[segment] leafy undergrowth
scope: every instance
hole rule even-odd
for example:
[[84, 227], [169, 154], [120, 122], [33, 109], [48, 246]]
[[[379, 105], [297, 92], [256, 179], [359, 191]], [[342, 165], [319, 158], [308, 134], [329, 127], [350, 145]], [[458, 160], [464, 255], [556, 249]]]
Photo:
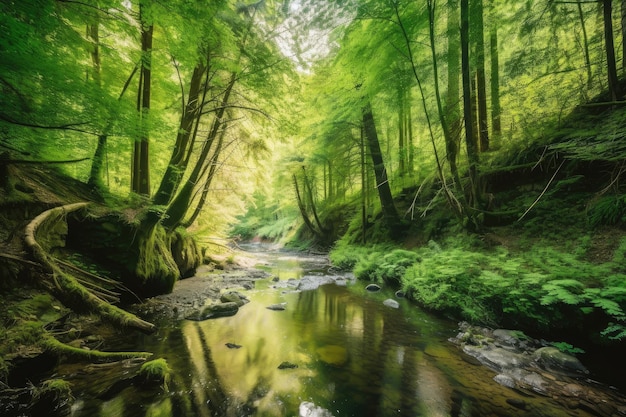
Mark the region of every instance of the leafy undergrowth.
[[589, 256], [596, 248], [595, 242], [606, 242], [601, 232], [581, 235], [577, 238], [557, 239], [548, 232], [548, 238], [532, 238], [511, 227], [486, 235], [450, 235], [438, 242], [431, 240], [428, 244], [412, 250], [401, 249], [388, 244], [356, 247], [339, 242], [331, 253], [331, 261], [338, 267], [354, 270], [356, 278], [399, 285], [411, 299], [427, 309], [441, 313], [449, 317], [491, 326], [508, 326], [543, 334], [554, 331], [567, 332], [586, 332], [593, 340], [606, 342], [626, 338], [626, 236], [611, 229], [606, 229], [615, 244], [604, 249], [603, 262], [594, 262]]

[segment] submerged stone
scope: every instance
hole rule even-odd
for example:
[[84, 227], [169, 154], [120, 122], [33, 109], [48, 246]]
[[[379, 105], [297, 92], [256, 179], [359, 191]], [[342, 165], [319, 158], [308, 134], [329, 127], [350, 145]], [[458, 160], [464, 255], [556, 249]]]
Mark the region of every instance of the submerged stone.
[[278, 367], [278, 369], [293, 369], [298, 368], [298, 365], [290, 362], [284, 361]]
[[383, 301], [383, 304], [388, 307], [397, 309], [398, 308], [400, 307], [399, 303], [395, 300], [391, 299], [387, 299]]
[[299, 417], [334, 417], [330, 411], [318, 406], [311, 402], [302, 402], [299, 407]]
[[224, 344], [230, 349], [238, 349], [242, 347], [242, 346], [237, 344], [228, 342], [228, 343]]
[[248, 298], [244, 295], [236, 291], [228, 291], [220, 296], [220, 301], [223, 303], [229, 302], [233, 302], [240, 306], [240, 307], [249, 302]]
[[185, 318], [185, 319], [196, 321], [201, 321], [214, 318], [224, 317], [231, 316], [235, 315], [238, 311], [239, 307], [236, 302], [224, 302], [226, 303], [214, 304], [206, 307], [201, 311], [193, 313]]
[[330, 365], [338, 366], [342, 366], [346, 364], [348, 360], [348, 353], [345, 347], [334, 345], [327, 345], [317, 349], [316, 351], [321, 361]]

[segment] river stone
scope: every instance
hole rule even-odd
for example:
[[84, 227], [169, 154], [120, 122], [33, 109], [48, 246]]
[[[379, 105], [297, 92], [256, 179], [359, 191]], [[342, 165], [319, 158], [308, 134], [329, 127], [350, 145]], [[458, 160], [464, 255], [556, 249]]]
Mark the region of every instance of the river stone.
[[235, 303], [240, 307], [249, 302], [249, 301], [246, 296], [236, 291], [228, 291], [220, 296], [220, 301], [223, 303], [229, 302], [233, 302]]
[[286, 303], [280, 303], [278, 304], [273, 304], [265, 308], [275, 311], [282, 311], [286, 310]]
[[500, 372], [506, 369], [517, 368], [527, 366], [531, 361], [530, 357], [509, 351], [505, 349], [497, 347], [481, 347], [469, 345], [464, 345], [462, 350], [466, 353], [474, 357], [484, 365], [499, 372]]
[[278, 367], [278, 369], [293, 369], [298, 368], [298, 365], [290, 362], [284, 361], [286, 362], [282, 362]]
[[391, 299], [387, 299], [383, 301], [383, 304], [388, 307], [397, 309], [398, 308], [400, 307], [399, 303], [395, 300]]
[[406, 296], [404, 291], [399, 290], [397, 291], [396, 291], [394, 295], [396, 296], [394, 297], [401, 298], [405, 298], [405, 296]]
[[588, 374], [588, 371], [577, 358], [573, 356], [560, 351], [555, 347], [544, 347], [535, 351], [533, 355], [536, 362], [544, 369], [555, 372], [561, 372], [570, 375]]
[[511, 376], [503, 374], [497, 374], [493, 379], [494, 381], [503, 386], [509, 388], [515, 388], [515, 380]]
[[299, 417], [334, 417], [332, 413], [328, 410], [322, 408], [318, 406], [311, 402], [302, 402], [299, 407]]
[[526, 350], [531, 339], [526, 336], [523, 332], [514, 330], [501, 329], [497, 329], [493, 331], [493, 336], [497, 341], [498, 345], [505, 348]]
[[336, 366], [342, 366], [346, 364], [348, 360], [348, 353], [345, 347], [335, 345], [326, 345], [321, 347], [316, 350], [320, 360], [325, 363]]
[[303, 291], [314, 290], [319, 288], [319, 286], [334, 283], [334, 279], [329, 276], [323, 276], [307, 275], [302, 277], [300, 281], [297, 286], [297, 289]]
[[206, 307], [201, 311], [193, 313], [185, 318], [189, 320], [200, 321], [215, 318], [231, 316], [235, 315], [238, 311], [239, 307], [236, 302], [225, 302], [227, 303], [222, 303], [210, 305]]
[[379, 285], [375, 284], [370, 284], [366, 286], [366, 290], [372, 292], [377, 292], [381, 290], [381, 288]]

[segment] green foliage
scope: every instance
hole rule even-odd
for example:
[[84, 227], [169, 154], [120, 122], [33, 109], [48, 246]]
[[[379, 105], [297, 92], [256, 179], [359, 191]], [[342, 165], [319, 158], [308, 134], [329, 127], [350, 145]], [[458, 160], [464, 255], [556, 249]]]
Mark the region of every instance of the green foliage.
[[586, 352], [583, 349], [575, 347], [572, 345], [568, 343], [564, 342], [552, 342], [549, 344], [560, 350], [561, 352], [569, 354], [581, 354]]
[[595, 227], [605, 225], [610, 226], [622, 224], [626, 224], [626, 194], [622, 194], [620, 195], [610, 195], [601, 197], [591, 205], [588, 211], [588, 220], [591, 226]]
[[341, 269], [353, 269], [355, 276], [359, 279], [381, 283], [385, 282], [395, 284], [399, 283], [406, 269], [419, 261], [419, 257], [416, 252], [400, 249], [396, 249], [388, 245], [375, 245], [371, 247], [353, 246], [343, 243], [334, 247], [330, 254], [330, 259], [333, 265]]

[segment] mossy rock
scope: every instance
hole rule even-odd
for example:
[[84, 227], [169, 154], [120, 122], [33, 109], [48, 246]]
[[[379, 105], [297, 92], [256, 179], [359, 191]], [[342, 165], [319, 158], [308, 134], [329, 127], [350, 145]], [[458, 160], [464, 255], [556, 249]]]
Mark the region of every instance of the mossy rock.
[[196, 321], [201, 321], [215, 318], [231, 316], [235, 315], [238, 312], [239, 306], [236, 302], [223, 302], [225, 303], [213, 304], [206, 307], [202, 310], [194, 313], [186, 317], [186, 319]]
[[171, 370], [166, 360], [162, 358], [150, 361], [144, 363], [139, 370], [137, 375], [137, 379], [140, 385], [146, 387], [162, 386], [166, 387], [168, 382], [169, 382]]

